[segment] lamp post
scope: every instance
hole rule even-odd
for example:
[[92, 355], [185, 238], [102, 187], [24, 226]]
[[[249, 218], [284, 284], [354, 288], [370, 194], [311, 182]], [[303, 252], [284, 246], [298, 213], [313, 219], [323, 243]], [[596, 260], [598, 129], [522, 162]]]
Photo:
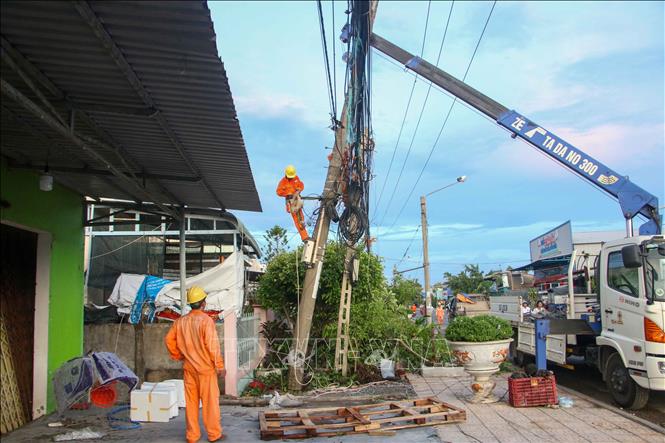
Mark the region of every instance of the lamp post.
[[427, 221], [426, 198], [431, 195], [442, 190], [463, 182], [466, 180], [467, 176], [458, 176], [456, 181], [433, 191], [420, 197], [422, 234], [423, 242], [423, 258], [424, 280], [424, 286], [426, 297], [426, 316], [428, 324], [432, 323], [431, 313], [432, 303], [430, 288], [430, 274], [428, 252], [428, 228]]

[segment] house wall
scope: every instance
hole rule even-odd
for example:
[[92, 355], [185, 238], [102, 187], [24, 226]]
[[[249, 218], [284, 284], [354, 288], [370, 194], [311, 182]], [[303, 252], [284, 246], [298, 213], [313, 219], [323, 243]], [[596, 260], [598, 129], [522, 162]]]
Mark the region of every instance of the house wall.
[[[140, 325], [114, 324], [85, 325], [85, 353], [94, 352], [114, 352], [131, 369], [135, 372], [142, 382], [147, 381], [154, 382], [174, 378], [182, 378], [182, 363], [171, 359], [164, 343], [165, 337], [171, 326], [170, 322]], [[224, 327], [221, 323], [216, 326], [221, 348], [222, 356], [224, 351]]]
[[[165, 337], [171, 326], [170, 322], [140, 325], [114, 324], [85, 325], [85, 353], [96, 352], [114, 352], [131, 369], [136, 373], [141, 382], [145, 381], [156, 382], [168, 379], [183, 379], [182, 363], [171, 359], [164, 343]], [[217, 324], [216, 328], [219, 339], [222, 354], [226, 358], [228, 347], [225, 324]], [[237, 381], [234, 377], [231, 384], [236, 385]], [[226, 389], [222, 385], [222, 390]]]
[[[40, 241], [50, 238], [50, 270], [38, 269], [37, 282], [48, 271], [48, 298], [40, 303], [38, 294], [37, 310], [48, 314], [48, 338], [45, 344], [48, 351], [46, 374], [41, 374], [48, 381], [47, 412], [53, 411], [55, 407], [54, 393], [50, 381], [53, 374], [61, 364], [72, 358], [81, 355], [83, 342], [83, 254], [84, 234], [82, 222], [83, 206], [81, 196], [55, 183], [51, 192], [39, 191], [39, 175], [33, 172], [9, 170], [4, 160], [0, 164], [0, 197], [2, 201], [0, 216], [2, 222], [40, 233]], [[45, 326], [41, 323], [36, 328]], [[36, 350], [38, 343], [36, 336]]]

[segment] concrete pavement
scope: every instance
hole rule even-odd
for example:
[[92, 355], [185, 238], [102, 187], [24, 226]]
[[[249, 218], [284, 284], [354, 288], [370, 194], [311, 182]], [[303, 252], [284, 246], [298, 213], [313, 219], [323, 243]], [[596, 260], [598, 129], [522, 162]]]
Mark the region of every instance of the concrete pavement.
[[573, 408], [550, 408], [546, 407], [524, 408], [513, 408], [508, 404], [507, 385], [507, 374], [499, 374], [495, 377], [497, 384], [494, 392], [502, 400], [493, 404], [473, 404], [468, 401], [472, 394], [470, 387], [471, 379], [468, 375], [461, 377], [425, 377], [409, 374], [408, 378], [419, 397], [432, 396], [468, 411], [466, 423], [445, 425], [437, 428], [439, 438], [444, 442], [475, 442], [492, 443], [551, 442], [555, 443], [590, 442], [598, 443], [613, 442], [648, 443], [665, 442], [665, 435], [605, 408], [599, 407], [573, 394], [559, 394], [572, 398], [574, 403]]

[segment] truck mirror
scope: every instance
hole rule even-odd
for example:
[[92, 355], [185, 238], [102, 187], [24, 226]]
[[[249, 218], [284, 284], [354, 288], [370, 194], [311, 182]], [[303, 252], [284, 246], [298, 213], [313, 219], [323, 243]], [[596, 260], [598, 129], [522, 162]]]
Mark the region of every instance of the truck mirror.
[[621, 249], [623, 263], [626, 268], [638, 268], [642, 266], [642, 259], [638, 245], [633, 244], [625, 246]]

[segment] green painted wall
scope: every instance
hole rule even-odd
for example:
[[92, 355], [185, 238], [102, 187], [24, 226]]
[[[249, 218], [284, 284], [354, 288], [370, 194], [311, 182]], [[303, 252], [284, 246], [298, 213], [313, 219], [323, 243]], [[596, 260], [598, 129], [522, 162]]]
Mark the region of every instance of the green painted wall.
[[39, 191], [39, 177], [36, 173], [8, 169], [4, 160], [0, 167], [0, 196], [3, 202], [8, 202], [10, 206], [0, 210], [1, 219], [9, 221], [38, 230], [50, 232], [52, 237], [50, 280], [48, 380], [49, 378], [48, 412], [55, 410], [55, 399], [50, 381], [53, 374], [62, 363], [70, 359], [81, 355], [83, 348], [84, 231], [82, 225], [83, 205], [81, 196], [57, 184], [51, 192]]

